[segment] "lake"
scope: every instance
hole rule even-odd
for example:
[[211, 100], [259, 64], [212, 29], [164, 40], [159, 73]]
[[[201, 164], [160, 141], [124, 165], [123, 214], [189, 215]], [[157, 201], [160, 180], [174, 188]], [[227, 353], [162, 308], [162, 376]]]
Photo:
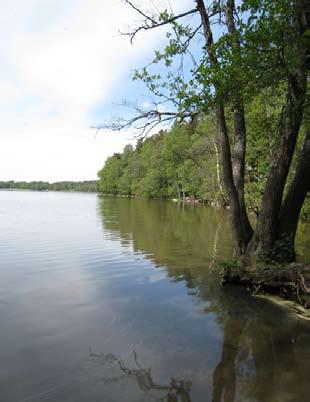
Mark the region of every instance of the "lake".
[[[198, 206], [179, 206], [171, 202], [106, 198], [94, 194], [14, 191], [0, 191], [0, 400], [4, 402], [35, 402], [39, 401], [62, 402], [143, 402], [159, 401], [176, 402], [308, 402], [310, 393], [310, 322], [292, 317], [279, 307], [261, 299], [252, 297], [238, 287], [219, 285], [220, 263], [231, 257], [231, 241], [227, 211]], [[310, 225], [301, 225], [297, 237], [298, 252], [301, 260], [310, 260]]]

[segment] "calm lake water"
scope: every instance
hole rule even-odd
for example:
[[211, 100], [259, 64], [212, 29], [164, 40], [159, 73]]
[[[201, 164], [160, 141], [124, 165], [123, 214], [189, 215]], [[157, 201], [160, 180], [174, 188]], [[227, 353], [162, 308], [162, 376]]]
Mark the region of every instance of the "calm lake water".
[[[231, 256], [231, 242], [227, 212], [199, 206], [181, 208], [170, 202], [104, 198], [91, 194], [16, 192], [0, 191], [0, 400], [4, 402], [34, 402], [38, 401], [63, 402], [149, 402], [153, 401], [182, 402], [308, 402], [310, 393], [310, 323], [292, 318], [278, 307], [260, 299], [252, 298], [238, 287], [219, 287], [218, 263]], [[298, 249], [305, 260], [310, 258], [310, 226], [302, 226], [298, 235]]]

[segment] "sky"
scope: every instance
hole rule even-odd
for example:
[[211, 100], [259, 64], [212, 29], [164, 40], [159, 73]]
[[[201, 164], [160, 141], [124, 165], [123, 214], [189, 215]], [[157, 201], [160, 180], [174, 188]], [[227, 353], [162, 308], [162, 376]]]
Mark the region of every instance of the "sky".
[[[130, 74], [134, 68], [143, 66], [151, 60], [155, 49], [164, 42], [164, 30], [156, 30], [138, 35], [132, 46], [128, 38], [118, 33], [137, 23], [139, 19], [136, 13], [121, 0], [0, 0], [1, 11], [0, 22], [0, 180], [44, 180], [48, 181], [96, 179], [97, 172], [103, 165], [106, 158], [116, 152], [120, 152], [127, 143], [135, 143], [133, 131], [122, 132], [96, 131], [91, 127], [122, 113], [118, 104], [127, 99], [143, 104], [149, 97], [143, 86], [130, 80]], [[169, 0], [140, 0], [137, 4], [143, 4], [143, 9], [169, 8]], [[193, 0], [170, 0], [175, 12], [186, 10], [193, 5]]]

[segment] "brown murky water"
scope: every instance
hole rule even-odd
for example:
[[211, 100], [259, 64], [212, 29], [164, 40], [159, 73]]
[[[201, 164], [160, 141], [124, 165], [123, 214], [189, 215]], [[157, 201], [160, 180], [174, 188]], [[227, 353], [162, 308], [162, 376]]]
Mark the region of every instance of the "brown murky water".
[[[262, 300], [252, 298], [237, 287], [219, 287], [219, 263], [231, 257], [231, 242], [227, 212], [203, 207], [181, 207], [169, 202], [104, 198], [95, 195], [54, 193], [12, 192], [1, 191], [0, 196], [0, 394], [0, 400], [5, 402], [66, 401], [138, 402], [142, 401], [223, 402], [308, 402], [310, 393], [310, 323], [293, 318], [280, 308]], [[302, 259], [310, 259], [310, 241], [309, 226], [303, 225], [298, 232], [298, 250]]]

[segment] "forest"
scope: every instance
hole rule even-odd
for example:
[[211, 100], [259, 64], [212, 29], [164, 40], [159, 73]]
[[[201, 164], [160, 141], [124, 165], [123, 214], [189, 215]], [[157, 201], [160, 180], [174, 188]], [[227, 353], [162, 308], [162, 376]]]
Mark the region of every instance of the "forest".
[[67, 181], [55, 182], [51, 183], [42, 181], [33, 181], [29, 182], [23, 181], [0, 181], [0, 189], [23, 190], [46, 191], [69, 191], [92, 192], [98, 192], [98, 185], [97, 181], [93, 180], [94, 181], [77, 181], [79, 182], [71, 181]]

